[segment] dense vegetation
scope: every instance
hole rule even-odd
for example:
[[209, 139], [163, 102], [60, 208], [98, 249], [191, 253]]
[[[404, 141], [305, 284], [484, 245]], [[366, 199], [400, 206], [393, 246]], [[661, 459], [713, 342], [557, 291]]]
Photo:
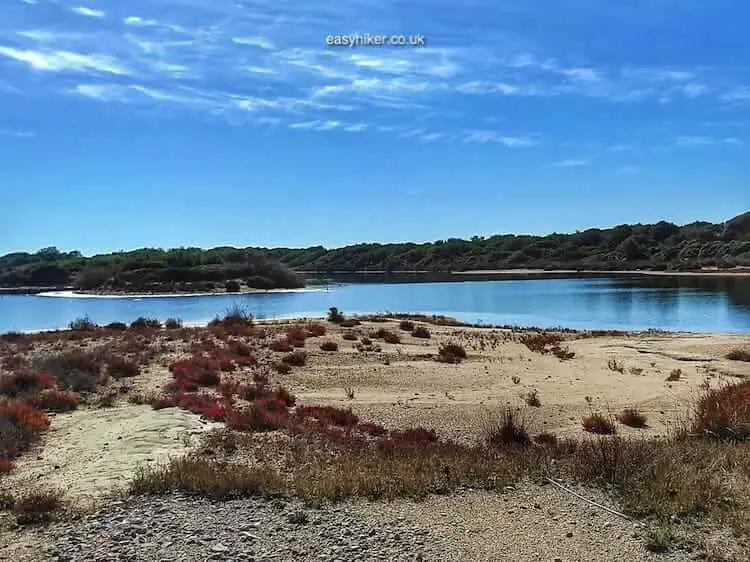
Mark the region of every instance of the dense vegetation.
[[159, 291], [183, 291], [224, 289], [228, 291], [238, 291], [241, 283], [251, 288], [263, 289], [300, 287], [304, 282], [287, 267], [255, 250], [224, 247], [207, 250], [186, 248], [168, 250], [146, 249], [85, 257], [78, 252], [61, 252], [54, 248], [47, 248], [34, 253], [14, 253], [0, 257], [0, 286], [16, 287], [55, 286], [73, 285], [77, 288], [86, 290]]
[[277, 249], [265, 250], [269, 256], [301, 271], [346, 272], [366, 270], [393, 271], [419, 270], [432, 272], [524, 268], [558, 269], [622, 270], [639, 268], [686, 270], [709, 266], [728, 267], [750, 265], [750, 211], [721, 224], [698, 222], [682, 226], [663, 221], [655, 224], [622, 225], [609, 229], [590, 229], [572, 234], [553, 234], [546, 236], [498, 235], [487, 238], [474, 236], [471, 240], [451, 239], [421, 244], [361, 244], [328, 250], [320, 246], [303, 249]]
[[244, 286], [261, 289], [300, 287], [304, 282], [293, 272], [420, 271], [438, 272], [524, 268], [608, 270], [647, 269], [689, 270], [710, 266], [722, 267], [750, 266], [750, 215], [749, 211], [721, 224], [697, 222], [682, 226], [663, 221], [649, 225], [622, 225], [608, 229], [590, 229], [572, 234], [552, 234], [547, 236], [507, 235], [440, 240], [432, 243], [360, 244], [330, 250], [320, 246], [301, 249], [278, 249], [221, 247], [207, 250], [196, 248], [146, 249], [85, 257], [78, 252], [62, 252], [48, 247], [35, 253], [15, 253], [0, 257], [0, 287], [22, 287], [74, 285], [80, 289], [104, 289], [130, 291], [239, 290]]

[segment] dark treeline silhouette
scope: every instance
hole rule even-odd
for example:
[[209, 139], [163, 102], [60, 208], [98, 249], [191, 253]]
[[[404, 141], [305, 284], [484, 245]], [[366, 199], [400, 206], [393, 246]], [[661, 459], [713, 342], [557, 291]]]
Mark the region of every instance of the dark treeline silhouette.
[[33, 253], [14, 253], [0, 257], [0, 286], [11, 287], [61, 286], [70, 285], [85, 290], [142, 291], [157, 292], [226, 290], [237, 291], [242, 283], [251, 288], [262, 289], [302, 287], [304, 281], [286, 266], [256, 250], [225, 247], [211, 249], [185, 248], [167, 250], [145, 249], [84, 257], [78, 252], [61, 252], [52, 247]]
[[612, 270], [647, 269], [670, 270], [691, 270], [707, 267], [750, 266], [750, 211], [723, 223], [696, 222], [682, 226], [663, 221], [655, 224], [622, 225], [608, 229], [590, 229], [572, 234], [552, 234], [547, 236], [507, 235], [440, 240], [432, 243], [360, 244], [334, 249], [319, 246], [301, 249], [279, 249], [222, 247], [205, 250], [197, 248], [161, 249], [144, 249], [85, 257], [79, 252], [61, 252], [52, 246], [34, 253], [19, 252], [0, 257], [0, 287], [29, 287], [73, 285], [80, 289], [101, 289], [131, 291], [165, 291], [225, 289], [235, 291], [241, 285], [261, 289], [301, 287], [304, 282], [296, 272], [348, 273], [366, 271], [392, 272], [405, 271], [439, 272], [530, 268], [545, 269]]
[[723, 223], [697, 222], [682, 226], [663, 221], [655, 224], [622, 225], [608, 229], [590, 229], [572, 234], [553, 234], [545, 236], [513, 235], [498, 235], [485, 238], [476, 236], [469, 240], [455, 238], [428, 243], [360, 244], [329, 250], [320, 246], [301, 249], [262, 249], [267, 255], [301, 271], [331, 272], [378, 271], [419, 271], [437, 272], [527, 268], [550, 269], [622, 270], [635, 269], [688, 270], [711, 266], [723, 268], [750, 265], [750, 211]]

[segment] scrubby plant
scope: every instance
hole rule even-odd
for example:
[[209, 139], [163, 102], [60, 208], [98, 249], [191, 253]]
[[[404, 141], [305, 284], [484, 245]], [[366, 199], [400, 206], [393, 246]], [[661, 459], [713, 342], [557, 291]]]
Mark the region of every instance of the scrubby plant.
[[674, 382], [680, 380], [682, 374], [682, 370], [678, 368], [676, 368], [671, 371], [666, 380], [666, 381], [670, 382]]
[[345, 332], [342, 336], [343, 339], [349, 341], [356, 341], [358, 338], [356, 334], [352, 332], [348, 331], [349, 332]]
[[50, 374], [23, 369], [7, 375], [0, 375], [0, 395], [11, 397], [16, 397], [36, 393], [44, 389], [53, 388], [56, 384], [56, 378]]
[[288, 374], [291, 372], [292, 368], [288, 363], [281, 361], [277, 362], [276, 361], [273, 365], [274, 370], [275, 370], [280, 374]]
[[460, 363], [462, 360], [467, 358], [467, 354], [464, 347], [462, 345], [455, 342], [451, 342], [440, 345], [439, 349], [438, 356], [438, 361], [446, 363]]
[[547, 432], [543, 432], [538, 434], [534, 437], [534, 442], [540, 445], [549, 446], [556, 446], [558, 443], [558, 439], [554, 434]]
[[107, 373], [114, 378], [119, 379], [119, 378], [134, 377], [140, 375], [140, 368], [136, 362], [119, 357], [111, 357], [107, 362]]
[[317, 322], [309, 322], [305, 327], [308, 336], [313, 337], [317, 337], [324, 336], [327, 331], [326, 327], [322, 324]]
[[287, 354], [282, 357], [282, 361], [287, 364], [291, 366], [304, 366], [307, 360], [307, 354], [303, 351], [294, 351]]
[[57, 381], [59, 387], [64, 390], [71, 390], [75, 392], [92, 392], [103, 382], [102, 369], [103, 358], [93, 353], [75, 350], [55, 354], [43, 357], [33, 362], [34, 367], [40, 371], [52, 374]]
[[419, 326], [419, 325], [414, 328], [412, 332], [412, 336], [416, 338], [428, 339], [431, 338], [431, 334], [428, 328], [424, 326]]
[[91, 320], [88, 316], [85, 316], [72, 321], [71, 321], [69, 325], [69, 329], [73, 331], [86, 331], [91, 332], [96, 331], [99, 327], [96, 323]]
[[105, 329], [115, 331], [123, 331], [127, 330], [128, 327], [126, 323], [120, 322], [113, 322], [104, 326]]
[[618, 362], [616, 358], [609, 358], [608, 361], [608, 369], [614, 372], [624, 373], [625, 367], [623, 363]]
[[269, 349], [276, 352], [290, 352], [293, 350], [293, 346], [286, 337], [280, 338], [273, 341], [269, 344]]
[[591, 413], [591, 414], [583, 418], [582, 422], [583, 428], [586, 432], [602, 435], [616, 434], [616, 427], [610, 418], [600, 413]]
[[13, 500], [12, 511], [18, 525], [27, 525], [47, 523], [53, 518], [54, 514], [63, 508], [63, 494], [61, 490], [33, 490], [20, 495]]
[[409, 320], [403, 320], [399, 322], [399, 328], [404, 331], [408, 332], [412, 332], [415, 328], [415, 325], [413, 321]]
[[140, 317], [130, 323], [130, 329], [135, 330], [159, 329], [162, 327], [161, 323], [158, 319], [152, 318]]
[[692, 433], [705, 435], [724, 440], [741, 441], [750, 439], [750, 382], [743, 382], [738, 384], [724, 386], [705, 391], [696, 404], [692, 429]]
[[622, 410], [617, 417], [618, 421], [624, 425], [636, 428], [643, 428], [647, 427], [647, 417], [634, 407], [630, 407]]
[[170, 330], [174, 330], [182, 328], [183, 326], [182, 320], [174, 318], [168, 318], [165, 322], [165, 328]]
[[515, 447], [525, 447], [532, 443], [524, 420], [522, 416], [510, 408], [506, 408], [500, 413], [495, 413], [490, 415], [485, 422], [484, 433], [485, 441], [487, 445], [494, 448]]
[[732, 349], [728, 354], [727, 352], [726, 358], [730, 360], [737, 361], [750, 362], [750, 350], [741, 349], [737, 348], [738, 349]]
[[75, 410], [81, 401], [78, 395], [69, 391], [61, 391], [54, 389], [47, 389], [26, 398], [27, 402], [39, 410], [44, 410], [56, 412], [65, 412]]
[[320, 344], [320, 349], [324, 351], [330, 352], [337, 351], [338, 349], [338, 345], [336, 342], [332, 341], [328, 340], [330, 341], [325, 341]]
[[329, 310], [327, 320], [333, 323], [342, 323], [345, 319], [343, 312], [339, 311], [337, 307], [330, 307]]
[[538, 395], [538, 389], [533, 390], [528, 392], [525, 398], [526, 404], [531, 407], [541, 407], [541, 401]]

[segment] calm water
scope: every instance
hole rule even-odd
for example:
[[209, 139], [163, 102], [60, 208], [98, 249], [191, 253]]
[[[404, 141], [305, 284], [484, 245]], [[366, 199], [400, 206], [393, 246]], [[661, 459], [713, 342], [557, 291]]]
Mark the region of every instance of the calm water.
[[64, 298], [8, 295], [0, 297], [0, 332], [33, 330], [65, 327], [71, 320], [87, 315], [99, 324], [115, 321], [131, 321], [140, 316], [161, 318], [178, 317], [185, 321], [205, 321], [222, 314], [237, 303], [259, 318], [277, 318], [324, 315], [329, 307], [336, 306], [347, 314], [390, 311], [446, 314], [466, 321], [527, 326], [643, 330], [651, 328], [682, 331], [750, 333], [750, 279], [635, 277], [622, 276], [613, 278], [571, 278], [429, 283], [351, 283], [313, 292], [187, 297], [131, 298]]

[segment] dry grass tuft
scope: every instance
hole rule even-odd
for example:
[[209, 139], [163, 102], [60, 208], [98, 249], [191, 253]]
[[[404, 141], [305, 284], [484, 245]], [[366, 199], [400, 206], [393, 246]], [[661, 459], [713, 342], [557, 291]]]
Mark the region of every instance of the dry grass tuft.
[[610, 435], [616, 433], [616, 427], [610, 418], [600, 413], [593, 413], [583, 418], [582, 422], [583, 428], [586, 432], [602, 435]]
[[643, 428], [647, 427], [647, 417], [634, 407], [630, 407], [622, 410], [617, 416], [618, 421], [624, 425], [636, 428]]

